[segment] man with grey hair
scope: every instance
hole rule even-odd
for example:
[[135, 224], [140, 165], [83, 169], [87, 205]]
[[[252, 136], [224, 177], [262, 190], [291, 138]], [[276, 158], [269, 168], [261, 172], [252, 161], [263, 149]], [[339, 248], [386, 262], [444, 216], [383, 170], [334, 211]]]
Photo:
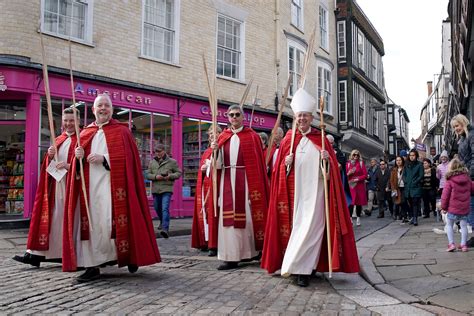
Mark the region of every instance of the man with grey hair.
[[127, 125], [123, 124], [112, 118], [113, 109], [110, 97], [106, 94], [100, 94], [95, 99], [92, 110], [96, 120], [82, 130], [80, 135], [81, 145], [75, 149], [75, 159], [72, 160], [71, 169], [78, 170], [80, 159], [83, 165], [88, 205], [86, 209], [85, 196], [81, 189], [81, 182], [79, 176], [71, 177], [69, 193], [66, 203], [63, 233], [63, 271], [74, 271], [79, 267], [83, 267], [87, 270], [77, 278], [77, 282], [86, 282], [100, 277], [100, 266], [117, 263], [119, 267], [128, 266], [129, 273], [137, 272], [139, 266], [149, 265], [160, 262], [160, 258], [150, 214], [139, 156], [135, 141]]
[[228, 108], [227, 115], [231, 127], [226, 129], [219, 136], [218, 140], [211, 143], [211, 148], [218, 151], [217, 168], [221, 169], [220, 178], [220, 185], [218, 189], [218, 212], [219, 216], [217, 253], [218, 259], [225, 262], [217, 269], [222, 270], [237, 268], [240, 261], [258, 258], [258, 252], [262, 249], [263, 245], [269, 189], [260, 137], [251, 129], [243, 126], [243, 110], [237, 105], [233, 105]]

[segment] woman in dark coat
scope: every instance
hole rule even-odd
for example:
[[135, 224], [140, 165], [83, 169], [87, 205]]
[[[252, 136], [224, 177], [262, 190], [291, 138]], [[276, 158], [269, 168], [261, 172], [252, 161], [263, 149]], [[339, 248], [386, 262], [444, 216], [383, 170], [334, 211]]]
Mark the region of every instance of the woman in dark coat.
[[422, 163], [418, 161], [419, 153], [413, 148], [409, 153], [409, 157], [404, 169], [403, 174], [403, 180], [405, 185], [404, 196], [408, 203], [409, 207], [408, 211], [411, 218], [410, 223], [416, 226], [418, 225], [418, 217], [420, 214], [422, 192], [423, 170]]
[[434, 216], [436, 216], [435, 211], [436, 213], [436, 195], [438, 184], [438, 180], [436, 176], [436, 170], [432, 166], [431, 160], [426, 157], [423, 161], [423, 170], [424, 174], [422, 184], [423, 213], [423, 218], [430, 218], [430, 212], [433, 212]]

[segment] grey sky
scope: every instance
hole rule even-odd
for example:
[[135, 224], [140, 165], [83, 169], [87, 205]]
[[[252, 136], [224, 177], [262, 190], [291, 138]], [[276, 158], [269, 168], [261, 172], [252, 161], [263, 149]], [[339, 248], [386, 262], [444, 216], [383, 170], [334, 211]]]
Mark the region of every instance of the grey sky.
[[448, 17], [447, 8], [449, 0], [399, 0], [395, 1], [383, 0], [357, 0], [357, 2], [378, 32], [384, 41], [385, 55], [383, 59], [386, 89], [389, 96], [393, 101], [406, 109], [410, 120], [410, 138], [419, 136], [421, 132], [420, 115], [421, 108], [427, 99], [427, 81], [434, 81], [434, 74], [439, 74], [441, 67], [441, 29], [442, 21]]

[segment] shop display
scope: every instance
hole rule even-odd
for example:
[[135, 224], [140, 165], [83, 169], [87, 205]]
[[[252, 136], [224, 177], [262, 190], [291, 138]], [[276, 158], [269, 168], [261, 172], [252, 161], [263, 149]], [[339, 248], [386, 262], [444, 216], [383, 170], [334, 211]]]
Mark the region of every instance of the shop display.
[[[3, 153], [4, 159], [0, 168], [0, 213], [15, 215], [22, 214], [24, 210], [24, 154], [17, 150], [9, 150]], [[13, 156], [16, 160], [12, 160]]]
[[197, 123], [194, 125], [189, 126], [183, 134], [183, 155], [182, 159], [183, 167], [183, 183], [182, 194], [184, 198], [189, 197], [194, 197], [195, 195], [198, 173], [200, 170], [199, 164], [202, 153], [208, 148], [208, 134], [207, 136], [208, 123], [205, 127]]

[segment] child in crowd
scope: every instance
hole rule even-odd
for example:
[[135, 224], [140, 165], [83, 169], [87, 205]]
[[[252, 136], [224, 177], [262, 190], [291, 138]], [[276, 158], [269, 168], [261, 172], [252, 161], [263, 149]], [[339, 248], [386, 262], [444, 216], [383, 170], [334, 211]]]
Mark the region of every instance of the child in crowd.
[[469, 172], [458, 159], [452, 159], [448, 166], [448, 171], [446, 174], [446, 180], [441, 198], [441, 207], [443, 212], [447, 212], [447, 219], [446, 228], [448, 239], [448, 252], [453, 252], [456, 248], [454, 241], [453, 225], [455, 221], [460, 221], [461, 229], [461, 243], [459, 247], [463, 252], [467, 252], [468, 248], [466, 244], [467, 238], [467, 216], [470, 211], [470, 199], [471, 193], [474, 193], [474, 181], [470, 181]]

